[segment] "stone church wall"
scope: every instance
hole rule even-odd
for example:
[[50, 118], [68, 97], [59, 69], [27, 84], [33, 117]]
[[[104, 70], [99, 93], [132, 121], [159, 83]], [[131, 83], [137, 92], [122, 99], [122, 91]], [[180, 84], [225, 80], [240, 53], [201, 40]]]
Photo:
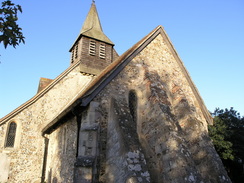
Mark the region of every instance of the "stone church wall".
[[[169, 183], [174, 182], [178, 183], [185, 182], [229, 182], [227, 175], [216, 152], [207, 134], [207, 123], [190, 84], [180, 66], [176, 56], [166, 38], [160, 34], [129, 63], [94, 99], [96, 106], [96, 113], [102, 114], [93, 123], [99, 123], [99, 136], [95, 147], [99, 147], [96, 168], [99, 175], [100, 182], [162, 182]], [[0, 126], [0, 161], [5, 166], [0, 171], [5, 175], [0, 175], [0, 181], [7, 179], [11, 182], [40, 182], [42, 174], [45, 138], [49, 139], [47, 155], [47, 164], [45, 169], [46, 181], [51, 182], [73, 182], [74, 164], [77, 153], [77, 132], [76, 119], [72, 118], [44, 138], [41, 134], [41, 130], [51, 121], [67, 106], [93, 77], [81, 75], [77, 63], [77, 68], [70, 72], [49, 91], [34, 103], [24, 109], [12, 119]], [[17, 123], [17, 130], [14, 148], [4, 148], [8, 124], [13, 121]], [[130, 93], [135, 93], [134, 97], [129, 97]]]
[[[100, 181], [105, 182], [119, 182], [118, 177], [122, 180], [130, 181], [136, 177], [137, 181], [150, 180], [157, 182], [230, 182], [220, 160], [212, 145], [207, 133], [207, 123], [204, 117], [198, 102], [194, 95], [192, 90], [171, 49], [166, 43], [166, 39], [159, 35], [126, 66], [105, 88], [94, 100], [100, 103], [99, 111], [104, 115], [100, 120], [101, 128], [100, 138], [104, 139], [108, 138], [107, 145], [105, 140], [101, 140], [101, 156]], [[139, 140], [138, 142], [133, 132], [133, 121], [129, 107], [129, 91], [135, 91], [137, 98], [137, 118], [135, 126]], [[128, 154], [138, 154], [134, 156], [141, 157], [135, 161], [128, 157]], [[145, 156], [146, 167], [143, 167], [145, 163], [138, 161], [144, 159]], [[110, 101], [115, 101], [116, 106], [112, 105]]]
[[77, 150], [77, 125], [76, 118], [74, 118], [68, 121], [56, 130], [46, 137], [49, 139], [48, 150], [48, 154], [46, 170], [46, 179], [47, 183], [58, 182], [72, 183], [73, 181], [73, 173]]
[[[73, 71], [69, 73], [50, 90], [35, 102], [23, 110], [12, 119], [5, 123], [0, 126], [0, 157], [7, 157], [9, 164], [8, 171], [5, 171], [7, 175], [3, 175], [4, 177], [8, 177], [9, 182], [40, 182], [41, 177], [42, 173], [42, 167], [44, 151], [44, 139], [41, 134], [42, 128], [50, 122], [76, 95], [83, 88], [86, 83], [91, 81], [92, 76], [83, 76], [79, 71], [79, 67], [76, 67]], [[14, 148], [6, 148], [4, 147], [8, 125], [13, 121], [17, 123], [17, 132], [15, 141]], [[0, 162], [2, 162], [1, 158]]]

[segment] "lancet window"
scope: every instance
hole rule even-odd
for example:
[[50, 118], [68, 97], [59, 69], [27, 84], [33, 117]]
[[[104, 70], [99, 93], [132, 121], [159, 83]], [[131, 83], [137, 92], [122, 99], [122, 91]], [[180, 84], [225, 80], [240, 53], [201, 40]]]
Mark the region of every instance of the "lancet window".
[[129, 108], [133, 121], [136, 122], [137, 120], [137, 98], [136, 94], [134, 90], [131, 90], [129, 93]]
[[16, 135], [17, 125], [15, 122], [11, 122], [9, 125], [8, 132], [7, 131], [7, 136], [6, 140], [5, 147], [14, 147], [15, 139]]

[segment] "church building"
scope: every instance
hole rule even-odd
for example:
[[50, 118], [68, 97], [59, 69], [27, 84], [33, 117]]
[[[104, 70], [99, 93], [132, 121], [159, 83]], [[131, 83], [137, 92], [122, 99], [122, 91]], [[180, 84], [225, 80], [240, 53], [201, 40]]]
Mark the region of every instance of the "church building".
[[194, 183], [217, 183], [231, 182], [216, 151], [208, 135], [208, 125], [214, 122], [189, 74], [162, 26], [157, 27], [124, 53], [119, 56], [114, 48], [114, 43], [104, 34], [98, 14], [95, 3], [93, 2], [80, 32], [70, 49], [71, 56], [70, 65], [66, 70], [53, 80], [41, 78], [37, 94], [29, 100], [4, 117], [0, 119], [0, 182], [17, 183], [126, 183]]

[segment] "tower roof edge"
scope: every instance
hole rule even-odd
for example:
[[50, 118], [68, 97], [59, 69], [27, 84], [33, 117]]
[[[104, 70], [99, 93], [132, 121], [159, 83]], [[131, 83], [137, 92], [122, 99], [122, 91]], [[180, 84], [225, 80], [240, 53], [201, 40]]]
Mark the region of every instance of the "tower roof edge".
[[85, 36], [96, 39], [109, 44], [114, 45], [114, 44], [104, 33], [102, 29], [101, 23], [99, 18], [95, 3], [94, 4], [94, 0], [91, 5], [91, 7], [84, 22], [81, 30], [78, 37], [75, 42], [72, 46], [71, 48], [73, 47], [76, 42], [80, 39], [81, 36]]

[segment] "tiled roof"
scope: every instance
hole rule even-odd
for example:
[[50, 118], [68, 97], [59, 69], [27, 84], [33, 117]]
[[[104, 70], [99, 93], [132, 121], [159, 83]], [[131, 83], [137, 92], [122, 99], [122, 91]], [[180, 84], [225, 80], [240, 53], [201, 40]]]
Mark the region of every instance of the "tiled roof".
[[53, 119], [53, 121], [48, 124], [42, 131], [44, 133], [48, 132], [49, 129], [70, 111], [78, 104], [81, 105], [86, 106], [96, 95], [98, 93], [125, 67], [129, 61], [131, 61], [136, 55], [138, 53], [150, 43], [156, 36], [160, 34], [164, 34], [168, 40], [169, 45], [173, 50], [177, 58], [176, 60], [177, 60], [191, 87], [199, 103], [199, 105], [208, 123], [212, 123], [212, 119], [197, 89], [191, 79], [188, 73], [174, 48], [162, 26], [158, 26], [151, 32], [137, 43], [129, 49], [116, 60], [103, 70], [87, 87], [87, 88], [77, 95], [77, 97], [71, 105], [64, 109], [62, 113], [59, 114], [62, 116], [57, 116], [57, 117]]
[[[182, 70], [192, 89], [194, 94], [198, 101], [200, 107], [206, 119], [210, 123], [212, 123], [212, 119], [197, 89], [191, 79], [189, 75], [173, 46], [164, 30], [162, 26], [158, 26], [151, 32], [128, 50], [107, 67], [96, 77], [88, 84], [84, 90], [77, 94], [77, 97], [70, 101], [70, 105], [67, 106], [56, 116], [53, 119], [47, 126], [43, 128], [42, 133], [47, 133], [50, 128], [54, 125], [75, 107], [78, 105], [82, 105], [84, 106], [88, 104], [96, 95], [98, 93], [120, 72], [127, 64], [130, 61], [144, 48], [158, 35], [161, 34], [165, 35], [167, 39], [169, 45], [172, 49]], [[28, 101], [0, 120], [0, 124], [3, 123], [12, 118], [24, 109], [32, 104], [36, 101], [48, 91], [66, 75], [70, 72], [77, 66], [78, 66], [79, 62], [72, 65], [53, 81], [44, 89]]]
[[[76, 99], [72, 102], [71, 101], [71, 105], [66, 107], [62, 112], [60, 112], [59, 116], [56, 116], [47, 126], [43, 128], [42, 132], [44, 133], [48, 133], [49, 129], [54, 125], [63, 117], [69, 112], [76, 106], [79, 104], [82, 105], [86, 105], [86, 103], [90, 101], [96, 95], [93, 95], [93, 94], [96, 89], [101, 89], [99, 90], [103, 89], [100, 87], [103, 82], [104, 81], [109, 82], [111, 78], [109, 77], [112, 75], [116, 76], [112, 72], [117, 70], [115, 69], [122, 65], [124, 67], [123, 62], [128, 59], [132, 59], [132, 57], [131, 57], [141, 46], [147, 42], [147, 40], [151, 40], [149, 38], [153, 36], [157, 31], [158, 30], [163, 28], [159, 26], [155, 29], [141, 40], [129, 49], [123, 54], [119, 57], [107, 67], [96, 77], [94, 79], [87, 87], [87, 88], [77, 95]], [[90, 100], [81, 100], [92, 95], [94, 96], [89, 99]]]
[[4, 123], [9, 120], [22, 111], [26, 108], [28, 107], [35, 102], [44, 95], [50, 90], [62, 79], [75, 68], [81, 63], [78, 62], [72, 65], [68, 68], [56, 78], [50, 83], [42, 90], [39, 92], [29, 100], [11, 112], [2, 118], [0, 120], [0, 124]]
[[39, 82], [38, 91], [36, 92], [39, 92], [48, 86], [53, 80], [52, 79], [44, 78], [41, 77]]

